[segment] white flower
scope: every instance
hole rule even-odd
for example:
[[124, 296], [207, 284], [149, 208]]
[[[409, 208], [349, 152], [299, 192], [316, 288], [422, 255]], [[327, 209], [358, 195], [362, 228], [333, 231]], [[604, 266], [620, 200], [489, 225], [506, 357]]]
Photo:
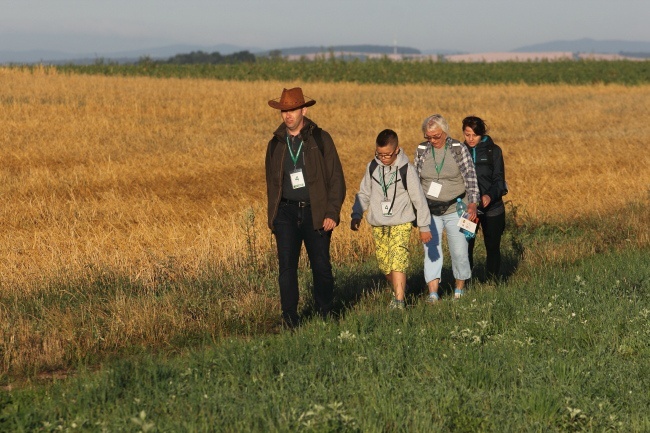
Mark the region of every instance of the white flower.
[[356, 335], [347, 330], [343, 331], [342, 331], [338, 337], [339, 342], [349, 341], [353, 341], [356, 339]]

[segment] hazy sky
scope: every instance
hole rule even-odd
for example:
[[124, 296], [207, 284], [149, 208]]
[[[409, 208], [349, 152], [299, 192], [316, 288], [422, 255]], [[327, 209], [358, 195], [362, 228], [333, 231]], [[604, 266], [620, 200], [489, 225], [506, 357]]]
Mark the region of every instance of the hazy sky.
[[423, 50], [442, 49], [472, 52], [507, 51], [526, 45], [551, 41], [581, 39], [650, 41], [650, 0], [319, 0], [0, 0], [0, 50], [52, 49], [71, 52], [99, 52], [120, 51], [181, 43], [209, 46], [228, 44], [266, 49], [313, 45], [325, 47], [336, 45], [363, 44], [392, 45], [394, 40], [401, 46], [407, 46]]

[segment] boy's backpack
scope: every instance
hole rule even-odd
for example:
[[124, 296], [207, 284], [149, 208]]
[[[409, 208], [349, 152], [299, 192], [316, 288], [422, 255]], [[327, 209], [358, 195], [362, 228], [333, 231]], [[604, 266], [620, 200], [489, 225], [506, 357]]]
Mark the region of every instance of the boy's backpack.
[[[408, 163], [399, 168], [399, 171], [403, 186], [406, 191], [408, 191], [407, 177], [408, 167]], [[378, 162], [373, 158], [369, 166], [369, 173], [371, 177], [373, 173], [378, 166]], [[417, 211], [414, 205], [412, 203], [414, 214], [415, 212], [416, 218], [412, 222], [412, 227], [417, 227]]]
[[[408, 192], [407, 180], [408, 164], [406, 164], [399, 168], [399, 170], [404, 189]], [[369, 173], [371, 177], [373, 173], [378, 166], [378, 162], [373, 158], [369, 166]]]

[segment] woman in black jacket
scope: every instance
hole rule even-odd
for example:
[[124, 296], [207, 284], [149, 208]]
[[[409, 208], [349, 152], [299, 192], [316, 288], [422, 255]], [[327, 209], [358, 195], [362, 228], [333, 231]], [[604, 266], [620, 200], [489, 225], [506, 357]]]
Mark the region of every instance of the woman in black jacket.
[[[508, 192], [506, 183], [503, 157], [501, 148], [495, 144], [487, 133], [487, 126], [481, 118], [474, 116], [469, 116], [464, 119], [462, 123], [463, 132], [465, 139], [464, 143], [468, 148], [474, 162], [480, 191], [479, 216], [479, 224], [482, 229], [486, 250], [486, 274], [488, 279], [500, 279], [501, 254], [500, 249], [501, 238], [505, 228], [505, 208], [502, 198]], [[475, 237], [469, 240], [468, 249], [470, 265], [473, 269], [473, 253]]]

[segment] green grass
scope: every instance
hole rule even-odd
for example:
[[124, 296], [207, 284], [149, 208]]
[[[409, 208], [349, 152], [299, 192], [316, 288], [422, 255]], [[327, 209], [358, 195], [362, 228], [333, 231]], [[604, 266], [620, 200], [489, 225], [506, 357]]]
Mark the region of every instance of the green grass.
[[[108, 361], [95, 371], [81, 369], [75, 376], [54, 383], [29, 385], [0, 394], [0, 431], [370, 431], [420, 432], [429, 431], [639, 431], [650, 431], [650, 250], [614, 249], [550, 267], [521, 266], [502, 286], [474, 283], [466, 297], [456, 302], [447, 297], [432, 307], [414, 295], [406, 312], [386, 310], [389, 294], [379, 279], [349, 298], [340, 320], [328, 324], [314, 319], [295, 332], [226, 339], [177, 356], [139, 354]], [[343, 285], [374, 274], [370, 263], [359, 267], [336, 270]]]
[[391, 84], [403, 84], [416, 83], [440, 85], [469, 85], [522, 83], [534, 85], [543, 84], [557, 84], [590, 85], [596, 83], [634, 85], [650, 83], [650, 61], [565, 61], [469, 63], [428, 62], [397, 62], [389, 60], [347, 61], [325, 59], [314, 61], [262, 61], [229, 65], [177, 65], [149, 62], [145, 62], [135, 65], [124, 65], [105, 63], [90, 65], [68, 65], [55, 67], [65, 73], [128, 76], [144, 76], [166, 78], [200, 78], [247, 81], [268, 80], [284, 81], [287, 77], [304, 82], [345, 82]]

